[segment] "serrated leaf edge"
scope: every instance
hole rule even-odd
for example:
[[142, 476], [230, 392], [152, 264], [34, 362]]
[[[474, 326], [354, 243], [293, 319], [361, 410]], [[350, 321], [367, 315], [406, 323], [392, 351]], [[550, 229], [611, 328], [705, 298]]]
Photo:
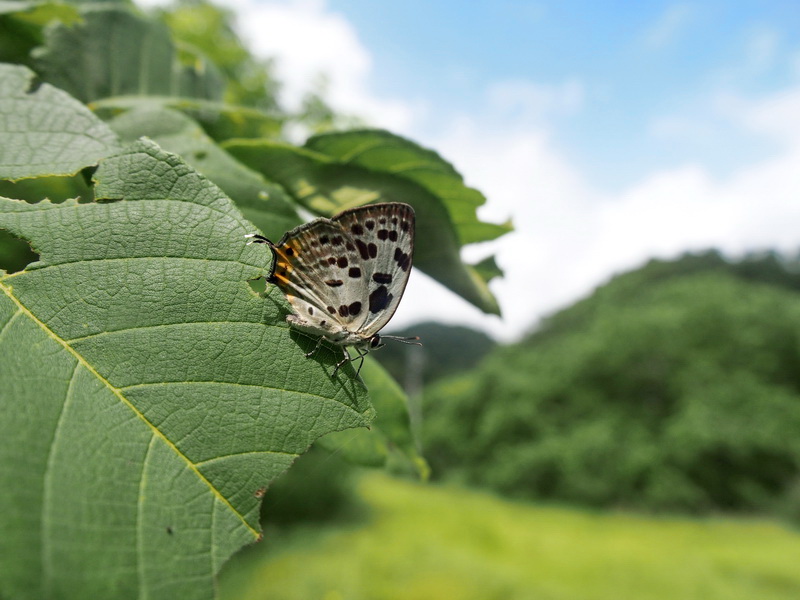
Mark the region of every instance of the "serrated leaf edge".
[[261, 534], [248, 523], [244, 517], [197, 468], [195, 464], [169, 439], [138, 410], [125, 396], [120, 390], [114, 386], [105, 378], [79, 353], [53, 331], [14, 296], [13, 289], [0, 281], [0, 288], [25, 316], [35, 323], [51, 338], [67, 350], [78, 362], [101, 382], [125, 405], [153, 431], [154, 435], [161, 439], [178, 456], [184, 460], [190, 469], [200, 480], [206, 484], [214, 496], [235, 515], [240, 519], [242, 523], [255, 539], [259, 539]]

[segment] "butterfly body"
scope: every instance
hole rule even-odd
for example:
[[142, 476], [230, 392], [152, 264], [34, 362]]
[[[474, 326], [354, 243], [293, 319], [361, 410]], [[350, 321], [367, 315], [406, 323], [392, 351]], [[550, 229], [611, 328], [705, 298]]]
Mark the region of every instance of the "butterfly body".
[[[330, 219], [321, 218], [291, 230], [276, 245], [261, 236], [253, 235], [254, 242], [267, 243], [275, 254], [268, 281], [282, 289], [294, 312], [286, 318], [291, 327], [308, 334], [318, 335], [337, 345], [354, 348], [360, 357], [382, 345], [379, 332], [395, 313], [406, 286], [411, 268], [414, 238], [414, 211], [409, 205], [402, 203], [384, 203], [363, 206], [344, 211]], [[351, 359], [345, 350], [346, 357], [336, 368]]]

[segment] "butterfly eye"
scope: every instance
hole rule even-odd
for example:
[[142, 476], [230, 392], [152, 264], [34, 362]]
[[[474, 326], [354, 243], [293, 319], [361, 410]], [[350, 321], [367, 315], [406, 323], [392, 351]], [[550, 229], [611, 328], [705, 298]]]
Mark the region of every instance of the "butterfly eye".
[[374, 349], [379, 347], [382, 345], [380, 337], [377, 333], [370, 338], [370, 348]]

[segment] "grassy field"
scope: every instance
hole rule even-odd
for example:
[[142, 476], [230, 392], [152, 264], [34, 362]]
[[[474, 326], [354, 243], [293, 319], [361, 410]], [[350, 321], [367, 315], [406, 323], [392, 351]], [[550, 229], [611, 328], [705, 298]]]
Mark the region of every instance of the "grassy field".
[[777, 523], [757, 520], [653, 518], [617, 513], [600, 513], [511, 502], [481, 492], [395, 480], [382, 475], [369, 475], [360, 480], [359, 493], [369, 507], [369, 517], [359, 524], [318, 526], [275, 535], [237, 557], [223, 573], [220, 584], [220, 597], [225, 600], [345, 600], [424, 599], [651, 600], [771, 600], [800, 598], [800, 533]]

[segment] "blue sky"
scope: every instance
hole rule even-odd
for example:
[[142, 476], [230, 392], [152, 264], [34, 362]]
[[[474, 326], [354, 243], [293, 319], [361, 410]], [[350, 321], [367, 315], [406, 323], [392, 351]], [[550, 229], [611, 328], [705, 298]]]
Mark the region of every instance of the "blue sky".
[[327, 99], [337, 110], [359, 116], [438, 151], [489, 199], [479, 213], [486, 220], [502, 221], [512, 217], [517, 231], [492, 243], [465, 248], [462, 255], [472, 262], [494, 253], [507, 276], [491, 284], [504, 312], [503, 319], [486, 316], [416, 271], [392, 324], [407, 325], [421, 319], [472, 324], [508, 341], [518, 338], [545, 316], [585, 296], [616, 273], [635, 268], [654, 257], [670, 259], [684, 252], [718, 248], [733, 257], [764, 248], [796, 253], [800, 244], [800, 1], [597, 2], [449, 1], [378, 2], [363, 0], [231, 0], [225, 4], [239, 12], [238, 29], [256, 54], [275, 59], [286, 103], [295, 106], [320, 72], [328, 77]]
[[557, 132], [559, 146], [599, 184], [619, 187], [648, 170], [687, 159], [700, 159], [720, 173], [775, 149], [769, 141], [727, 126], [706, 115], [706, 138], [650, 140], [646, 134], [656, 115], [703, 118], [710, 96], [729, 90], [755, 94], [796, 81], [800, 75], [798, 32], [800, 25], [800, 2], [704, 2], [700, 3], [563, 1], [546, 3], [518, 1], [472, 2], [455, 1], [386, 3], [361, 0], [331, 0], [329, 7], [344, 14], [354, 26], [375, 60], [373, 80], [376, 93], [396, 97], [419, 97], [431, 102], [438, 112], [453, 107], [466, 111], [481, 110], [481, 91], [488, 81], [515, 79], [558, 85], [566, 80], [579, 81], [584, 87], [584, 109], [568, 115], [551, 115], [551, 125]]

